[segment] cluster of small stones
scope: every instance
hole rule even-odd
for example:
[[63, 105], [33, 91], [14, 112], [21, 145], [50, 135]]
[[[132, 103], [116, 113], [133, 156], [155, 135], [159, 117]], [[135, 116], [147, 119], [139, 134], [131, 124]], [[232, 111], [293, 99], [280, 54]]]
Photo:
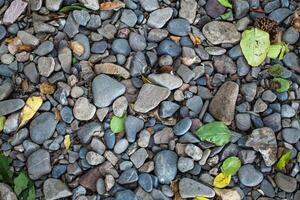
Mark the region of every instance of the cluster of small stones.
[[[300, 200], [300, 167], [300, 126], [299, 121], [300, 85], [299, 32], [290, 25], [293, 13], [299, 5], [296, 0], [231, 0], [233, 16], [225, 22], [219, 17], [229, 10], [214, 0], [124, 0], [124, 8], [100, 12], [98, 0], [0, 0], [0, 105], [0, 115], [7, 118], [0, 139], [1, 152], [13, 158], [12, 168], [16, 171], [26, 170], [35, 183], [37, 197], [49, 200], [59, 199], [88, 200], [166, 200], [176, 198], [188, 199], [198, 196], [227, 200], [250, 199], [259, 200], [282, 199]], [[289, 44], [290, 51], [282, 61], [268, 59], [258, 68], [250, 67], [241, 52], [239, 44], [242, 32], [252, 25], [257, 16], [265, 16], [279, 23], [283, 30], [283, 41]], [[225, 122], [231, 130], [230, 144], [218, 147], [198, 139], [195, 133], [200, 126], [216, 120]], [[222, 161], [230, 156], [239, 156], [243, 165], [226, 189], [220, 190], [213, 187], [212, 181], [219, 172]], [[17, 130], [21, 110], [24, 106], [26, 99], [33, 95], [42, 95], [44, 102], [34, 117], [24, 128]], [[285, 66], [283, 77], [292, 81], [289, 92], [278, 93], [270, 87], [271, 76], [266, 70], [276, 62]], [[275, 169], [275, 164], [283, 149], [292, 149], [292, 160], [283, 173]], [[113, 116], [127, 116], [124, 133], [114, 134], [110, 128], [110, 121]], [[10, 46], [6, 38], [19, 38], [20, 43], [33, 47], [33, 51], [18, 51]], [[46, 95], [40, 93], [39, 86], [45, 82], [56, 85], [55, 93]], [[60, 8], [78, 3], [89, 10], [76, 10], [60, 13]], [[7, 199], [12, 191], [7, 185], [0, 183], [0, 199]], [[70, 42], [75, 42], [83, 48], [82, 54], [75, 54], [70, 47]], [[71, 136], [71, 147], [66, 151], [63, 141], [66, 134]], [[191, 34], [201, 39], [201, 44], [195, 45], [191, 39]], [[171, 186], [172, 181], [177, 181], [177, 189]]]

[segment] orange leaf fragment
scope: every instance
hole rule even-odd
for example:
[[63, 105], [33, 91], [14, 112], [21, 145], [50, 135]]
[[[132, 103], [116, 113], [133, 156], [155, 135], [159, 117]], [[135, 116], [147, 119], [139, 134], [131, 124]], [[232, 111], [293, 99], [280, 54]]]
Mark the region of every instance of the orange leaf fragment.
[[124, 8], [125, 6], [126, 5], [122, 2], [118, 0], [115, 0], [111, 2], [105, 2], [100, 4], [100, 10], [103, 11], [113, 10], [117, 10], [121, 8]]

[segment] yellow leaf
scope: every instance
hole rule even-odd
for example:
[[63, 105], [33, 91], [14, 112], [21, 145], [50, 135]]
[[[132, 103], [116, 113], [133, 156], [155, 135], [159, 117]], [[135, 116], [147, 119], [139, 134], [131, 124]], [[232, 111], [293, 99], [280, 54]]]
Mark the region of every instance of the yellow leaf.
[[141, 75], [142, 79], [145, 84], [147, 83], [152, 84], [152, 83], [148, 78], [143, 75]]
[[201, 44], [201, 40], [200, 37], [197, 36], [191, 33], [189, 33], [189, 36], [192, 41], [194, 45], [200, 45]]
[[52, 94], [54, 93], [56, 88], [55, 85], [44, 82], [44, 83], [41, 84], [39, 88], [40, 88], [40, 92], [44, 94]]
[[217, 175], [214, 179], [213, 185], [218, 188], [223, 188], [227, 186], [228, 185], [229, 185], [231, 179], [231, 175], [226, 175], [222, 173], [221, 173]]
[[66, 135], [64, 139], [64, 145], [67, 151], [70, 147], [71, 143], [70, 135]]
[[32, 96], [28, 98], [24, 107], [20, 115], [20, 124], [18, 128], [22, 127], [33, 117], [40, 107], [42, 105], [43, 101], [42, 97], [40, 96]]
[[125, 6], [126, 5], [122, 2], [118, 0], [114, 0], [113, 2], [105, 2], [100, 4], [100, 10], [103, 11], [113, 10], [117, 10], [121, 8], [124, 8]]
[[210, 200], [208, 198], [202, 197], [196, 197], [192, 200]]

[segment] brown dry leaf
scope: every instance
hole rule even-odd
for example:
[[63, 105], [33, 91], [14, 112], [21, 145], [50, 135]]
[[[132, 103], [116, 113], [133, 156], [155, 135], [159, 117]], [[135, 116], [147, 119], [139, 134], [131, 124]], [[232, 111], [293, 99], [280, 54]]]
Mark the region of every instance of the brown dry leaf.
[[17, 51], [17, 52], [21, 52], [24, 51], [29, 52], [33, 51], [34, 47], [31, 45], [21, 44], [23, 45], [19, 45]]
[[300, 31], [300, 17], [298, 13], [297, 14], [298, 10], [299, 9], [297, 9], [294, 14], [293, 16], [292, 25], [299, 33]]
[[200, 37], [197, 36], [191, 33], [188, 33], [190, 38], [195, 46], [198, 45], [202, 44], [201, 43], [201, 41]]
[[158, 73], [173, 73], [174, 68], [171, 66], [169, 65], [165, 65], [167, 66], [163, 66], [158, 69]]
[[48, 83], [45, 82], [41, 84], [39, 90], [40, 88], [40, 92], [44, 94], [52, 94], [54, 93], [56, 88], [55, 85]]
[[72, 53], [76, 54], [77, 56], [81, 56], [84, 52], [85, 51], [84, 46], [77, 41], [71, 41], [69, 45], [70, 49], [74, 52]]
[[176, 43], [180, 43], [179, 42], [181, 38], [182, 37], [172, 35], [171, 34], [170, 39]]
[[6, 44], [7, 43], [10, 43], [14, 41], [14, 37], [11, 36], [5, 39]]
[[15, 55], [18, 51], [20, 45], [22, 45], [22, 42], [20, 38], [16, 37], [12, 39], [9, 39], [8, 47], [8, 51], [13, 55]]
[[27, 92], [29, 88], [29, 85], [27, 79], [26, 79], [24, 80], [23, 80], [21, 84], [22, 92], [23, 94]]
[[61, 117], [60, 112], [57, 108], [54, 108], [55, 120], [60, 121], [61, 121]]
[[43, 101], [42, 97], [40, 96], [33, 96], [28, 98], [24, 107], [20, 115], [20, 123], [18, 128], [22, 127], [33, 117], [40, 107], [42, 105]]
[[122, 2], [118, 0], [115, 0], [111, 2], [105, 2], [100, 4], [100, 10], [102, 11], [115, 10], [119, 10], [120, 8], [124, 8], [125, 6], [126, 5]]
[[179, 193], [179, 180], [177, 179], [173, 181], [172, 180], [170, 185], [171, 189], [175, 195], [174, 200], [182, 200], [182, 199]]

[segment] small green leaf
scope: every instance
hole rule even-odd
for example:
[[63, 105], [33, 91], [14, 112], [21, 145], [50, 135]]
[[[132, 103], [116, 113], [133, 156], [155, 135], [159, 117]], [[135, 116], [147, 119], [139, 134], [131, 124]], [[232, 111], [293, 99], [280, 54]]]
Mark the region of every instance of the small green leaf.
[[0, 132], [4, 129], [4, 125], [6, 120], [5, 116], [0, 116]]
[[117, 133], [123, 132], [125, 129], [125, 124], [126, 116], [121, 117], [113, 116], [110, 123], [110, 127], [112, 131], [112, 132]]
[[274, 81], [272, 82], [279, 85], [277, 86], [276, 87], [276, 91], [279, 93], [285, 92], [289, 90], [290, 86], [290, 82], [288, 80], [281, 78], [275, 78], [271, 81]]
[[25, 189], [27, 189], [29, 181], [29, 179], [25, 173], [23, 172], [22, 172], [15, 178], [14, 179], [14, 190], [18, 197]]
[[4, 154], [0, 154], [0, 176], [1, 174], [0, 179], [1, 177], [0, 181], [2, 182], [9, 183], [7, 184], [12, 185], [13, 181], [12, 182], [13, 173], [10, 169], [10, 165], [12, 161], [12, 159], [8, 157], [3, 155]]
[[225, 13], [220, 16], [222, 18], [220, 19], [227, 20], [231, 19], [233, 15], [232, 12], [233, 11], [228, 11], [230, 12]]
[[284, 154], [283, 154], [279, 160], [276, 165], [277, 169], [282, 170], [284, 169], [287, 164], [291, 159], [292, 155], [292, 151], [290, 150], [289, 150]]
[[225, 7], [232, 8], [232, 5], [229, 0], [218, 0], [219, 3]]
[[226, 175], [231, 175], [231, 176], [235, 174], [240, 168], [241, 166], [241, 162], [239, 158], [234, 156], [230, 157], [228, 157], [223, 163], [221, 167], [222, 172]]
[[268, 69], [268, 73], [274, 77], [281, 77], [283, 74], [284, 67], [283, 66], [279, 64], [276, 64], [274, 65], [269, 68]]
[[256, 67], [263, 63], [267, 55], [270, 44], [269, 34], [268, 33], [257, 28], [252, 28], [248, 30], [243, 31], [242, 38], [240, 42], [241, 49], [249, 65]]
[[287, 44], [283, 43], [278, 43], [280, 44], [274, 44], [270, 45], [267, 56], [273, 59], [277, 59], [282, 60], [285, 54], [289, 52], [289, 49]]
[[88, 9], [82, 6], [78, 5], [68, 5], [70, 6], [66, 6], [60, 9], [59, 12], [65, 12], [77, 10], [87, 10], [88, 12]]
[[196, 133], [200, 140], [209, 142], [213, 143], [218, 146], [222, 146], [226, 144], [230, 141], [230, 131], [226, 125], [222, 122], [212, 122], [208, 124], [206, 124], [198, 129]]

